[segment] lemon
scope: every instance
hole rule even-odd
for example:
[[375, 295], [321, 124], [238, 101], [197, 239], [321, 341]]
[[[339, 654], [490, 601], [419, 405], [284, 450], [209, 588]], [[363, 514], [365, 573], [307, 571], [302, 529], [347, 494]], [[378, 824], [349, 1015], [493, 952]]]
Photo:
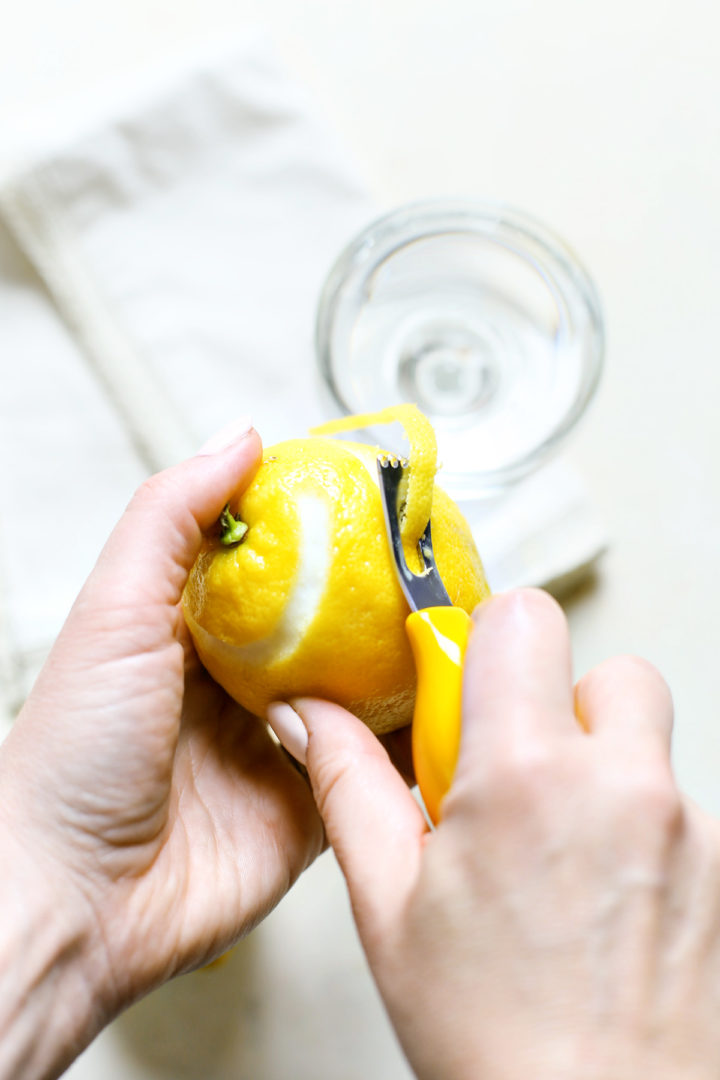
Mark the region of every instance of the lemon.
[[[316, 435], [285, 441], [268, 448], [252, 482], [214, 535], [206, 537], [182, 598], [186, 621], [203, 665], [237, 702], [262, 718], [270, 701], [317, 695], [344, 705], [379, 733], [405, 725], [412, 720], [416, 681], [414, 662], [403, 624], [410, 610], [398, 583], [386, 531], [377, 476], [378, 447]], [[362, 417], [327, 426], [330, 431], [400, 418], [407, 430], [411, 447], [402, 531], [407, 558], [417, 560], [414, 549], [432, 511], [432, 535], [437, 564], [452, 602], [469, 612], [490, 593], [468, 525], [453, 502], [433, 481], [436, 467], [433, 430], [415, 407], [400, 407], [372, 417]], [[241, 521], [234, 540], [228, 531]]]

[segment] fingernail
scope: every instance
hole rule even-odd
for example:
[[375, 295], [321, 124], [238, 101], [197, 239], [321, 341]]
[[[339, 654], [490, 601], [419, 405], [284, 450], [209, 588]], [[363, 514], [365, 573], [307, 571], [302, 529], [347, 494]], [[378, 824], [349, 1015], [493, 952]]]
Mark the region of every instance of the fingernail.
[[300, 717], [287, 702], [273, 702], [268, 705], [266, 716], [269, 725], [282, 745], [296, 759], [305, 766], [308, 741], [308, 733]]
[[249, 433], [252, 429], [252, 420], [247, 416], [243, 416], [225, 426], [219, 431], [211, 436], [202, 446], [198, 452], [199, 456], [215, 454], [231, 446]]

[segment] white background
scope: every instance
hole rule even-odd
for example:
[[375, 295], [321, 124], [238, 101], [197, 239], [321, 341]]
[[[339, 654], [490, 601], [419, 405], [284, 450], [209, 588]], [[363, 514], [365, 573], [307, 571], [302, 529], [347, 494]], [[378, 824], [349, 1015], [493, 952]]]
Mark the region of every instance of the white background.
[[[67, 92], [92, 94], [99, 82], [146, 67], [159, 57], [252, 24], [267, 27], [286, 65], [315, 92], [384, 205], [425, 196], [457, 194], [504, 199], [542, 219], [571, 243], [597, 282], [604, 304], [608, 337], [607, 369], [597, 400], [574, 441], [574, 456], [608, 525], [612, 544], [594, 582], [567, 600], [578, 674], [614, 652], [640, 652], [658, 665], [671, 684], [677, 705], [675, 759], [682, 783], [702, 804], [720, 815], [720, 750], [717, 687], [720, 590], [720, 354], [717, 331], [720, 307], [720, 15], [706, 0], [602, 0], [505, 0], [492, 6], [485, 0], [304, 0], [173, 0], [130, 0], [108, 7], [82, 0], [6, 0], [0, 36], [0, 125], [31, 105], [49, 109]], [[357, 950], [342, 887], [327, 855], [272, 918], [219, 972], [194, 975], [150, 999], [113, 1027], [72, 1071], [85, 1079], [185, 1076], [286, 1080], [407, 1075]]]

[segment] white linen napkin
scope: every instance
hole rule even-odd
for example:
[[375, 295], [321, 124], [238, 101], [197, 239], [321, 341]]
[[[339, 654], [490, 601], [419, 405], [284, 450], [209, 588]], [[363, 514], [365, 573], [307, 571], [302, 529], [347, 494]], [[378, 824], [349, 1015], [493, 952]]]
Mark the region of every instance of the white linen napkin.
[[[126, 88], [54, 109], [51, 116], [19, 119], [16, 131], [0, 133], [0, 333], [0, 674], [6, 718], [17, 708], [111, 526], [142, 476], [192, 453], [208, 435], [239, 415], [249, 412], [266, 443], [300, 433], [325, 417], [313, 353], [314, 314], [322, 281], [340, 249], [380, 211], [336, 135], [326, 127], [316, 103], [282, 69], [262, 35], [170, 64]], [[494, 590], [514, 585], [561, 583], [590, 565], [605, 546], [605, 535], [580, 481], [565, 462], [556, 461], [491, 505], [466, 507]]]

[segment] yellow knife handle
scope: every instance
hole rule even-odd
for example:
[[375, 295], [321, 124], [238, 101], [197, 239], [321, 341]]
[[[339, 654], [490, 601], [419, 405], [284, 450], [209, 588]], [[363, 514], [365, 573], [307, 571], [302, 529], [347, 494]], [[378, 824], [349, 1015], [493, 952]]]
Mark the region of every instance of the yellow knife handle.
[[413, 653], [417, 674], [417, 689], [412, 731], [412, 751], [416, 779], [427, 811], [434, 825], [439, 821], [442, 801], [451, 784], [457, 762], [460, 740], [463, 663], [471, 625], [471, 618], [461, 607], [445, 606], [425, 609], [410, 613], [406, 621], [406, 629]]

